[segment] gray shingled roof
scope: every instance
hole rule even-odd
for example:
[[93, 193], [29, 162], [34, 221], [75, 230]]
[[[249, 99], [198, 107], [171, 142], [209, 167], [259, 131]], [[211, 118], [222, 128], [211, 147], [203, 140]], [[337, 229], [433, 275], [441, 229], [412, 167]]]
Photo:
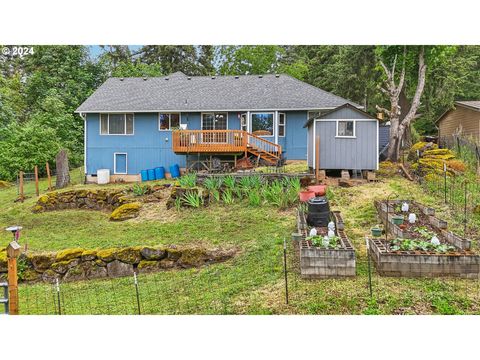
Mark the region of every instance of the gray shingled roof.
[[230, 110], [234, 111], [247, 110], [284, 110], [323, 109], [334, 108], [347, 103], [360, 107], [359, 105], [286, 75], [255, 75], [233, 76], [200, 76], [188, 77], [179, 71], [169, 76], [149, 78], [111, 78], [104, 82], [75, 112], [102, 112], [115, 111], [142, 112], [171, 110], [184, 111]]
[[480, 110], [480, 101], [456, 101], [456, 103], [469, 107], [474, 108]]

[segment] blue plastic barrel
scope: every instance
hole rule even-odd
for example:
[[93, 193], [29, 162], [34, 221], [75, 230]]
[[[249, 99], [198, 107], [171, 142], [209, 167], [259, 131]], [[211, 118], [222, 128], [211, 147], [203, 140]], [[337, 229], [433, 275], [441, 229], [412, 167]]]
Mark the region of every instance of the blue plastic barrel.
[[148, 174], [147, 170], [141, 170], [141, 178], [142, 182], [145, 181], [149, 180], [148, 179]]
[[154, 169], [149, 169], [147, 170], [148, 174], [148, 178], [149, 182], [151, 180], [155, 180], [155, 173]]
[[176, 178], [180, 177], [180, 169], [178, 164], [173, 164], [175, 165], [170, 166], [170, 173], [172, 178]]
[[157, 180], [164, 179], [165, 177], [165, 171], [164, 167], [158, 167], [154, 169], [155, 173], [155, 179]]

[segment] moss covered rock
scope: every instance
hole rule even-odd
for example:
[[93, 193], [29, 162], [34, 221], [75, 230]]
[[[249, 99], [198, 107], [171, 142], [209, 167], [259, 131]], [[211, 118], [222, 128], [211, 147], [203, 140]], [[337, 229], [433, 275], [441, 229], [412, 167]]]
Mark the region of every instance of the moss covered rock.
[[12, 186], [12, 184], [6, 181], [0, 180], [0, 189], [7, 188]]
[[140, 250], [142, 257], [147, 260], [160, 260], [166, 257], [167, 256], [167, 252], [164, 248], [144, 247]]
[[19, 279], [23, 281], [35, 281], [41, 278], [41, 274], [32, 269], [27, 269], [19, 273]]
[[119, 250], [116, 248], [111, 248], [107, 249], [102, 249], [97, 251], [97, 257], [98, 259], [107, 263], [112, 261], [115, 260], [116, 256], [116, 252]]
[[81, 257], [83, 252], [86, 250], [82, 248], [75, 248], [73, 249], [69, 249], [63, 250], [57, 253], [56, 257], [56, 261], [58, 262], [62, 261], [66, 261], [77, 258]]
[[141, 251], [142, 247], [127, 247], [129, 248], [124, 248], [117, 251], [115, 257], [116, 259], [125, 263], [131, 264], [135, 264], [139, 263], [142, 259]]
[[56, 262], [56, 254], [46, 253], [44, 254], [37, 254], [27, 255], [28, 259], [31, 263], [33, 265], [34, 269], [41, 272], [46, 270], [50, 268], [52, 264]]
[[111, 221], [123, 221], [125, 220], [134, 218], [138, 216], [141, 206], [141, 204], [137, 202], [132, 202], [134, 203], [130, 203], [124, 204], [118, 207], [111, 213], [110, 218]]
[[59, 274], [54, 271], [50, 269], [49, 269], [42, 273], [41, 277], [43, 281], [51, 283], [55, 281], [58, 277], [59, 279]]
[[167, 258], [171, 260], [176, 261], [182, 256], [182, 252], [180, 249], [174, 248], [168, 248], [167, 251]]
[[150, 260], [141, 260], [137, 267], [140, 273], [141, 272], [148, 272], [155, 271], [160, 269], [159, 262], [160, 261]]
[[7, 260], [7, 256], [6, 251], [0, 251], [0, 272], [6, 272], [8, 269]]
[[69, 269], [78, 265], [79, 263], [79, 259], [71, 259], [73, 260], [54, 262], [51, 266], [51, 270], [52, 270], [59, 274], [65, 274]]
[[81, 257], [83, 261], [91, 261], [96, 259], [97, 257], [97, 250], [86, 250], [82, 253]]

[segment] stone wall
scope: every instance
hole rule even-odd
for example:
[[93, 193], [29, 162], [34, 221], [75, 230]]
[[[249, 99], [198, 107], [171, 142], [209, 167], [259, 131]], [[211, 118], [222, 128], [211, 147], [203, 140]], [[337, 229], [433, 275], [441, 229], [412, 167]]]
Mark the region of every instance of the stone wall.
[[[116, 248], [96, 250], [89, 250], [78, 248], [64, 250], [56, 253], [22, 254], [18, 260], [19, 277], [20, 281], [32, 282], [37, 281], [53, 282], [57, 279], [64, 281], [88, 280], [102, 278], [112, 278], [132, 275], [135, 270], [140, 273], [147, 272], [198, 267], [214, 263], [226, 261], [235, 255], [237, 249], [206, 249], [198, 247], [180, 247], [172, 246], [158, 247], [138, 246], [136, 247]], [[0, 251], [0, 279], [6, 278], [7, 266], [5, 251]]]

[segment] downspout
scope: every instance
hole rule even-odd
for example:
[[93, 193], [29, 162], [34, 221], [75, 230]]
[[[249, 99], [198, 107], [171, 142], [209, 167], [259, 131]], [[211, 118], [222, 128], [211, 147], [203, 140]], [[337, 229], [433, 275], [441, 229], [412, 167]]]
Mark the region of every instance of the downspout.
[[84, 178], [84, 183], [86, 183], [87, 173], [87, 118], [86, 114], [82, 113], [80, 113], [80, 115], [84, 121]]

